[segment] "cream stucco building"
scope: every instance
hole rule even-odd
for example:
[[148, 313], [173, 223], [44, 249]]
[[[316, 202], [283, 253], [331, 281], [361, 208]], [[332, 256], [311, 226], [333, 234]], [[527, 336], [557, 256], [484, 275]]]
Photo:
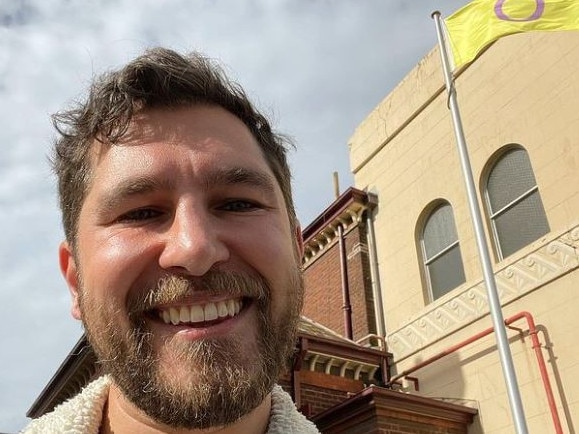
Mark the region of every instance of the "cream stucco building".
[[[456, 77], [459, 104], [472, 166], [505, 319], [512, 321], [507, 332], [530, 433], [554, 433], [558, 417], [563, 432], [575, 433], [579, 426], [579, 32], [517, 34], [497, 41]], [[350, 141], [350, 157], [356, 187], [377, 194], [379, 202], [374, 217], [382, 299], [389, 352], [393, 353], [396, 372], [401, 373], [453, 346], [465, 346], [410, 374], [417, 380], [400, 378], [400, 385], [411, 392], [450, 400], [479, 408], [479, 416], [469, 433], [513, 434], [514, 429], [494, 335], [474, 339], [492, 326], [478, 253], [445, 92], [439, 54], [436, 49], [426, 56], [359, 126]], [[546, 375], [541, 376], [540, 355], [544, 358]], [[553, 405], [549, 406], [548, 384], [552, 389]], [[541, 347], [532, 348], [535, 336]]]

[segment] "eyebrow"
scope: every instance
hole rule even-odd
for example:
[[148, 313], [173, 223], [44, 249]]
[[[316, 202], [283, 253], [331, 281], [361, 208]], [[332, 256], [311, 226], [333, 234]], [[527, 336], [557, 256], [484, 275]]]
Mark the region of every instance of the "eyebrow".
[[[123, 180], [105, 192], [101, 198], [100, 203], [101, 209], [105, 211], [112, 210], [116, 208], [125, 201], [131, 198], [144, 195], [158, 191], [167, 191], [175, 188], [175, 180], [169, 177], [165, 178], [158, 178], [145, 175], [130, 178]], [[227, 169], [217, 168], [204, 175], [201, 182], [202, 188], [206, 191], [216, 186], [245, 185], [257, 188], [261, 190], [267, 195], [275, 196], [275, 181], [267, 173], [252, 169], [241, 167], [236, 167]]]
[[263, 190], [267, 195], [275, 195], [275, 184], [271, 177], [266, 173], [252, 169], [241, 167], [234, 167], [236, 168], [224, 169], [217, 169], [212, 171], [205, 177], [204, 186], [207, 189], [214, 185], [236, 185], [243, 184]]
[[152, 192], [171, 189], [174, 183], [170, 180], [160, 180], [147, 176], [141, 176], [137, 177], [133, 177], [123, 180], [112, 187], [106, 190], [100, 199], [100, 207], [105, 213], [118, 207], [125, 201], [133, 197], [145, 195]]

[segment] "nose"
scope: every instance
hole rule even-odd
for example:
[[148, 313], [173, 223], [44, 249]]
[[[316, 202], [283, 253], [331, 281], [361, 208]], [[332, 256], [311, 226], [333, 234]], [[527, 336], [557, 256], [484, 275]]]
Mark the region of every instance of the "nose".
[[159, 258], [159, 265], [164, 269], [196, 276], [200, 276], [204, 274], [215, 265], [228, 260], [230, 253], [217, 222], [208, 212], [195, 210], [190, 207], [177, 210], [168, 230], [167, 231], [162, 253]]

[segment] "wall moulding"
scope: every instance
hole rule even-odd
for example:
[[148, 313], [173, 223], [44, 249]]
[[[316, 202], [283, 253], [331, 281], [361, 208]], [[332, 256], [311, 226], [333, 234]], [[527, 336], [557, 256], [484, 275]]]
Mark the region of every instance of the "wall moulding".
[[[419, 314], [388, 335], [387, 339], [389, 351], [393, 353], [396, 361], [401, 361], [456, 331], [489, 314], [488, 304], [484, 280], [465, 288], [461, 287], [428, 306]], [[494, 273], [501, 303], [505, 305], [523, 296], [579, 267], [579, 225], [564, 233], [545, 238], [541, 244], [527, 254], [502, 266]]]
[[345, 236], [361, 223], [364, 212], [377, 206], [377, 197], [373, 194], [351, 187], [344, 192], [313, 221], [302, 232], [304, 243], [304, 256], [302, 265], [305, 269], [325, 253], [337, 242], [338, 232], [338, 226], [342, 226]]
[[320, 257], [334, 245], [338, 242], [338, 225], [342, 225], [345, 237], [360, 224], [362, 214], [366, 209], [366, 207], [360, 206], [356, 206], [355, 210], [347, 209], [334, 221], [330, 222], [317, 234], [305, 242], [304, 251], [303, 266], [307, 267]]

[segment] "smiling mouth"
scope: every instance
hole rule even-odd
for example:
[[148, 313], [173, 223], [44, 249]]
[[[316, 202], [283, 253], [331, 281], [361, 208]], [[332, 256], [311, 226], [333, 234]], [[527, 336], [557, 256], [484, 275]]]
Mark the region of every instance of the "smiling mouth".
[[192, 327], [205, 327], [237, 316], [248, 302], [240, 297], [216, 302], [209, 302], [201, 304], [191, 304], [180, 306], [175, 306], [160, 308], [151, 312], [153, 319], [157, 318], [166, 324], [175, 326], [184, 325]]

